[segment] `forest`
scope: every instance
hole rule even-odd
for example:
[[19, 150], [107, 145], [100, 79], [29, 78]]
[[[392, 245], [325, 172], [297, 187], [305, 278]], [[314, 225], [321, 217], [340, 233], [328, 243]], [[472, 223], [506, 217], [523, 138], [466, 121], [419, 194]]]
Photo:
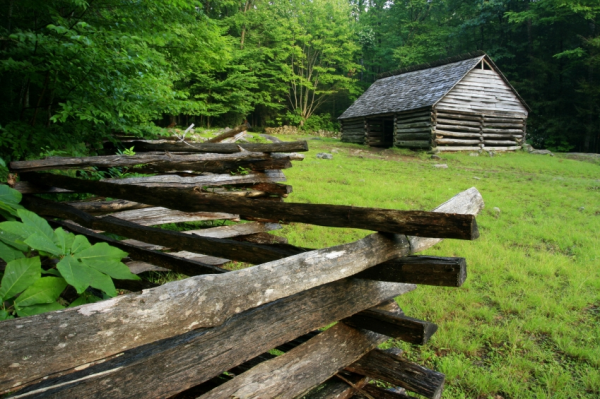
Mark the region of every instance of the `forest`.
[[597, 0], [135, 0], [0, 0], [0, 154], [6, 161], [63, 153], [79, 155], [100, 150], [103, 141], [118, 133], [149, 137], [158, 135], [168, 125], [207, 127], [237, 125], [246, 119], [256, 130], [269, 126], [291, 125], [307, 131], [319, 129], [334, 130], [339, 127], [336, 119], [382, 72], [483, 49], [494, 60], [532, 109], [528, 124], [528, 140], [532, 145], [559, 151], [600, 152], [600, 38], [598, 24], [600, 4]]

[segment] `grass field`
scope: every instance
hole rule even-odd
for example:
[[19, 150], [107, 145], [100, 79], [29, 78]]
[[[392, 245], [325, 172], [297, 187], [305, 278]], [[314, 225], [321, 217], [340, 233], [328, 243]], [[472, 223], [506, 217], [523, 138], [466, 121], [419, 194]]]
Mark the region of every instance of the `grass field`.
[[[553, 157], [515, 153], [473, 157], [468, 154], [442, 154], [442, 161], [431, 160], [427, 154], [395, 149], [382, 151], [344, 143], [334, 139], [309, 140], [311, 151], [306, 154], [306, 159], [285, 172], [294, 190], [287, 201], [310, 203], [323, 203], [401, 209], [429, 210], [461, 191], [474, 186], [482, 193], [486, 206], [477, 219], [482, 238], [474, 241], [447, 240], [423, 254], [466, 257], [468, 266], [468, 279], [462, 288], [451, 288], [420, 286], [413, 292], [398, 298], [398, 302], [407, 315], [438, 323], [439, 330], [427, 345], [420, 347], [397, 342], [385, 344], [401, 347], [409, 358], [446, 374], [445, 398], [599, 398], [600, 391], [600, 164]], [[292, 224], [274, 233], [288, 237], [291, 244], [319, 248], [357, 240], [370, 233], [366, 231]], [[334, 160], [319, 160], [314, 155], [334, 149]], [[433, 168], [435, 163], [446, 163], [449, 169]]]

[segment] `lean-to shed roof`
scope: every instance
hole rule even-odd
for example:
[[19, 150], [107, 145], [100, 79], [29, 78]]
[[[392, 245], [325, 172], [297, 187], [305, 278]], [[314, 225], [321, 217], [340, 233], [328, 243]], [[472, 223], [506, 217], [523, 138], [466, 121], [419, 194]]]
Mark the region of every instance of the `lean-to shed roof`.
[[463, 56], [430, 64], [425, 64], [388, 73], [373, 83], [366, 92], [353, 103], [338, 119], [345, 119], [375, 115], [395, 113], [433, 106], [461, 80], [484, 58], [511, 88], [527, 109], [528, 107], [504, 76], [484, 53], [480, 52], [475, 54], [471, 53]]

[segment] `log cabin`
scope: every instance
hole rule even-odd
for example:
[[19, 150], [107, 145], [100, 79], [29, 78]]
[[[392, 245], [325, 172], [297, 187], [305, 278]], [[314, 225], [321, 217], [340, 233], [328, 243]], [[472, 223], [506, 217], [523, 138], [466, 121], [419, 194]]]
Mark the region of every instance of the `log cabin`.
[[342, 141], [380, 147], [397, 147], [443, 151], [508, 151], [521, 149], [526, 137], [526, 121], [530, 108], [490, 58], [484, 52], [475, 52], [432, 63], [414, 66], [380, 75], [378, 80], [339, 117], [342, 129]]

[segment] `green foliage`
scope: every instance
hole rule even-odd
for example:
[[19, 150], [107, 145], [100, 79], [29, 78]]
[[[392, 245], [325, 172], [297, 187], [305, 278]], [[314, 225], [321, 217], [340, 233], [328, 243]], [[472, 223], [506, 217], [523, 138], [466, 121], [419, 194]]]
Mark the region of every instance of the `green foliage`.
[[0, 283], [0, 320], [12, 318], [15, 314], [22, 317], [64, 308], [67, 302], [59, 296], [69, 284], [80, 294], [79, 298], [72, 302], [71, 307], [100, 300], [86, 291], [90, 287], [101, 290], [107, 298], [118, 295], [112, 279], [127, 279], [136, 280], [140, 278], [131, 273], [127, 266], [120, 262], [128, 254], [105, 243], [91, 245], [85, 236], [75, 235], [60, 228], [53, 230], [46, 220], [20, 206], [21, 194], [5, 185], [0, 185], [0, 206], [14, 219], [0, 223], [0, 258], [7, 262], [6, 268]]

